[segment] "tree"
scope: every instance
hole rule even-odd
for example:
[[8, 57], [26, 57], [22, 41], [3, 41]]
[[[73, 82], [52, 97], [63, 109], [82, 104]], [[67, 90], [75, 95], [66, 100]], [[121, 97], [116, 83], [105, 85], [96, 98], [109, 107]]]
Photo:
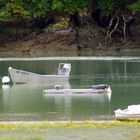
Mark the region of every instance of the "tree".
[[26, 4], [22, 1], [24, 0], [10, 0], [12, 1], [8, 1], [5, 5], [5, 9], [10, 13], [11, 13], [12, 17], [21, 18], [25, 18], [29, 17], [29, 12], [26, 8], [25, 10], [24, 4]]
[[27, 8], [29, 12], [31, 17], [41, 17], [45, 16], [46, 12], [49, 10], [50, 6], [50, 2], [47, 0], [28, 0], [24, 3], [26, 4], [26, 8]]
[[132, 10], [132, 11], [137, 13], [140, 12], [140, 0], [138, 0], [134, 2], [127, 7]]
[[12, 16], [11, 15], [5, 8], [5, 6], [8, 1], [9, 0], [0, 0], [0, 19], [3, 20], [8, 19]]
[[108, 15], [110, 16], [110, 20], [109, 23], [106, 28], [107, 29], [106, 36], [107, 39], [111, 40], [111, 36], [117, 31], [120, 35], [122, 34], [124, 38], [124, 42], [125, 41], [127, 32], [129, 30], [130, 26], [129, 22], [133, 21], [132, 20], [133, 13], [131, 12], [134, 11], [138, 12], [140, 9], [140, 0], [109, 0], [108, 1], [104, 0], [100, 0], [98, 1], [94, 1], [96, 4], [96, 8], [97, 8], [106, 13], [106, 15]]
[[128, 31], [131, 25], [132, 24], [128, 24], [132, 21], [133, 14], [134, 12], [136, 13], [140, 12], [140, 0], [0, 0], [0, 19], [5, 19], [11, 17], [19, 19], [22, 18], [26, 18], [35, 19], [41, 26], [39, 27], [43, 28], [47, 26], [45, 26], [45, 22], [46, 18], [52, 11], [61, 12], [62, 17], [66, 12], [68, 14], [74, 28], [80, 26], [80, 20], [81, 18], [79, 13], [87, 11], [92, 11], [92, 16], [97, 23], [102, 27], [106, 29], [106, 38], [110, 39], [111, 40], [112, 35], [116, 32], [117, 32], [122, 35], [123, 35], [125, 41], [125, 39]]
[[[74, 21], [73, 24], [74, 26], [79, 24], [75, 23], [78, 22], [79, 18], [78, 19], [79, 13], [80, 12], [87, 10], [88, 6], [91, 1], [92, 0], [85, 0], [87, 1], [83, 0], [53, 0], [52, 3], [52, 9], [55, 10], [59, 11], [66, 12], [69, 14], [71, 19], [74, 18], [73, 21]], [[77, 21], [75, 20], [76, 18], [77, 20]]]
[[83, 0], [53, 0], [52, 5], [52, 9], [59, 10], [66, 12], [70, 13], [68, 14], [73, 14], [73, 13], [81, 11], [87, 8], [88, 4], [91, 0], [85, 0], [87, 1]]

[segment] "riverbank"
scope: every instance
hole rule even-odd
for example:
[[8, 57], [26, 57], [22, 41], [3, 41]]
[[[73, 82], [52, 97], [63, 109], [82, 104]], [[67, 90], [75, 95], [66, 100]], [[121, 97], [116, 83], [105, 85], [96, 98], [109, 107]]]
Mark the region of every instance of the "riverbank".
[[[59, 56], [95, 56], [108, 55], [112, 56], [113, 53], [111, 52], [136, 52], [140, 50], [140, 48], [136, 46], [126, 47], [125, 46], [120, 49], [119, 47], [110, 48], [106, 47], [92, 48], [84, 48], [80, 50], [77, 49], [76, 44], [71, 45], [71, 46], [60, 44], [56, 42], [52, 42], [48, 44], [40, 44], [38, 45], [34, 43], [34, 42], [38, 41], [36, 39], [32, 39], [32, 40], [25, 41], [21, 40], [20, 41], [4, 43], [3, 46], [0, 46], [0, 57], [36, 57]], [[45, 35], [41, 34], [40, 37]]]
[[3, 140], [19, 140], [17, 139], [24, 140], [48, 140], [46, 139], [53, 140], [55, 139], [60, 140], [84, 140], [82, 139], [89, 140], [109, 140], [107, 139], [114, 140], [138, 140], [140, 137], [140, 132], [139, 134], [140, 127], [140, 123], [138, 122], [127, 122], [111, 121], [105, 122], [101, 121], [97, 122], [92, 121], [88, 122], [89, 121], [79, 122], [75, 122], [71, 121], [73, 122], [0, 122], [0, 139]]
[[134, 39], [127, 38], [127, 41], [123, 41], [119, 38], [117, 38], [113, 39], [110, 45], [105, 44], [105, 31], [100, 28], [95, 24], [94, 26], [89, 24], [83, 26], [78, 28], [78, 30], [73, 29], [72, 27], [67, 24], [65, 25], [57, 24], [59, 25], [54, 25], [51, 27], [46, 27], [48, 28], [42, 30], [40, 33], [32, 32], [22, 39], [15, 40], [11, 41], [7, 41], [1, 42], [0, 47], [0, 57], [11, 56], [56, 56], [54, 55], [60, 56], [64, 55], [67, 56], [72, 55], [87, 54], [92, 54], [100, 52], [102, 55], [102, 52], [120, 51], [135, 50], [140, 50], [140, 46], [139, 37], [138, 33], [134, 34]]

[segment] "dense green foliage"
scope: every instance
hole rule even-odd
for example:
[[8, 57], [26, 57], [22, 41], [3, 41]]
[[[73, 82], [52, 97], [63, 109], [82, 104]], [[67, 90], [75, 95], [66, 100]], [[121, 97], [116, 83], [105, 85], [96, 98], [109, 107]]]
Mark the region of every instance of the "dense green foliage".
[[2, 19], [9, 18], [9, 16], [14, 17], [31, 17], [29, 18], [37, 17], [41, 17], [45, 16], [48, 11], [54, 10], [63, 12], [67, 12], [71, 14], [78, 11], [83, 11], [87, 10], [93, 6], [91, 5], [96, 5], [93, 7], [99, 8], [107, 13], [111, 13], [119, 9], [128, 9], [135, 12], [139, 12], [140, 10], [140, 0], [98, 0], [75, 0], [25, 0], [0, 0], [0, 18]]
[[38, 17], [46, 15], [45, 14], [48, 10], [50, 6], [50, 2], [49, 4], [48, 0], [28, 0], [27, 2], [26, 0], [26, 5], [27, 3], [26, 7], [29, 12], [31, 17]]
[[124, 9], [128, 8], [128, 6], [135, 3], [133, 0], [100, 0], [99, 2], [98, 0], [98, 4], [99, 8], [100, 8], [105, 11], [109, 13], [112, 13], [112, 10], [114, 13], [115, 10], [120, 9]]
[[62, 0], [64, 1], [60, 0], [53, 0], [52, 5], [52, 9], [61, 10], [61, 11], [65, 11], [71, 14], [77, 12], [75, 11], [79, 11], [86, 10], [88, 6], [91, 2], [91, 0], [85, 0], [87, 1], [83, 0]]
[[133, 11], [138, 12], [140, 11], [140, 0], [135, 1], [137, 2], [131, 4], [130, 6], [129, 4], [129, 8]]

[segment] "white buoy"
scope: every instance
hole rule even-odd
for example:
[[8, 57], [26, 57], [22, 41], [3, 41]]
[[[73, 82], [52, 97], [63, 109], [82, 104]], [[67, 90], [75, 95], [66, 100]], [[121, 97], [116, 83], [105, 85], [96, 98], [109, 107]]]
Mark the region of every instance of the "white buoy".
[[2, 83], [5, 84], [9, 84], [10, 82], [10, 78], [8, 76], [4, 76], [2, 79]]

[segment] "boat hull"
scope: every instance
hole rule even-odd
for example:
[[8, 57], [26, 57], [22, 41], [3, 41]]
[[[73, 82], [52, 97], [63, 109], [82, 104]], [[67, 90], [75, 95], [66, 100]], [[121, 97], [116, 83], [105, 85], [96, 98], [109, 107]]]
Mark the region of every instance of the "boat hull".
[[127, 114], [123, 115], [125, 114], [118, 114], [120, 113], [117, 114], [116, 112], [115, 117], [117, 120], [128, 120], [133, 121], [131, 120], [140, 121], [140, 114]]
[[47, 89], [42, 92], [45, 94], [85, 94], [100, 93], [111, 93], [111, 90], [109, 89], [48, 89], [47, 91]]
[[140, 105], [131, 105], [129, 106], [128, 107], [128, 108], [121, 110], [122, 109], [118, 109], [114, 111], [116, 119], [119, 120], [140, 120]]
[[54, 84], [52, 85], [57, 84], [67, 84], [69, 80], [69, 75], [43, 75], [34, 73], [21, 70], [14, 69], [10, 67], [8, 70], [12, 83], [20, 84], [23, 83], [34, 83], [41, 84], [39, 83]]

